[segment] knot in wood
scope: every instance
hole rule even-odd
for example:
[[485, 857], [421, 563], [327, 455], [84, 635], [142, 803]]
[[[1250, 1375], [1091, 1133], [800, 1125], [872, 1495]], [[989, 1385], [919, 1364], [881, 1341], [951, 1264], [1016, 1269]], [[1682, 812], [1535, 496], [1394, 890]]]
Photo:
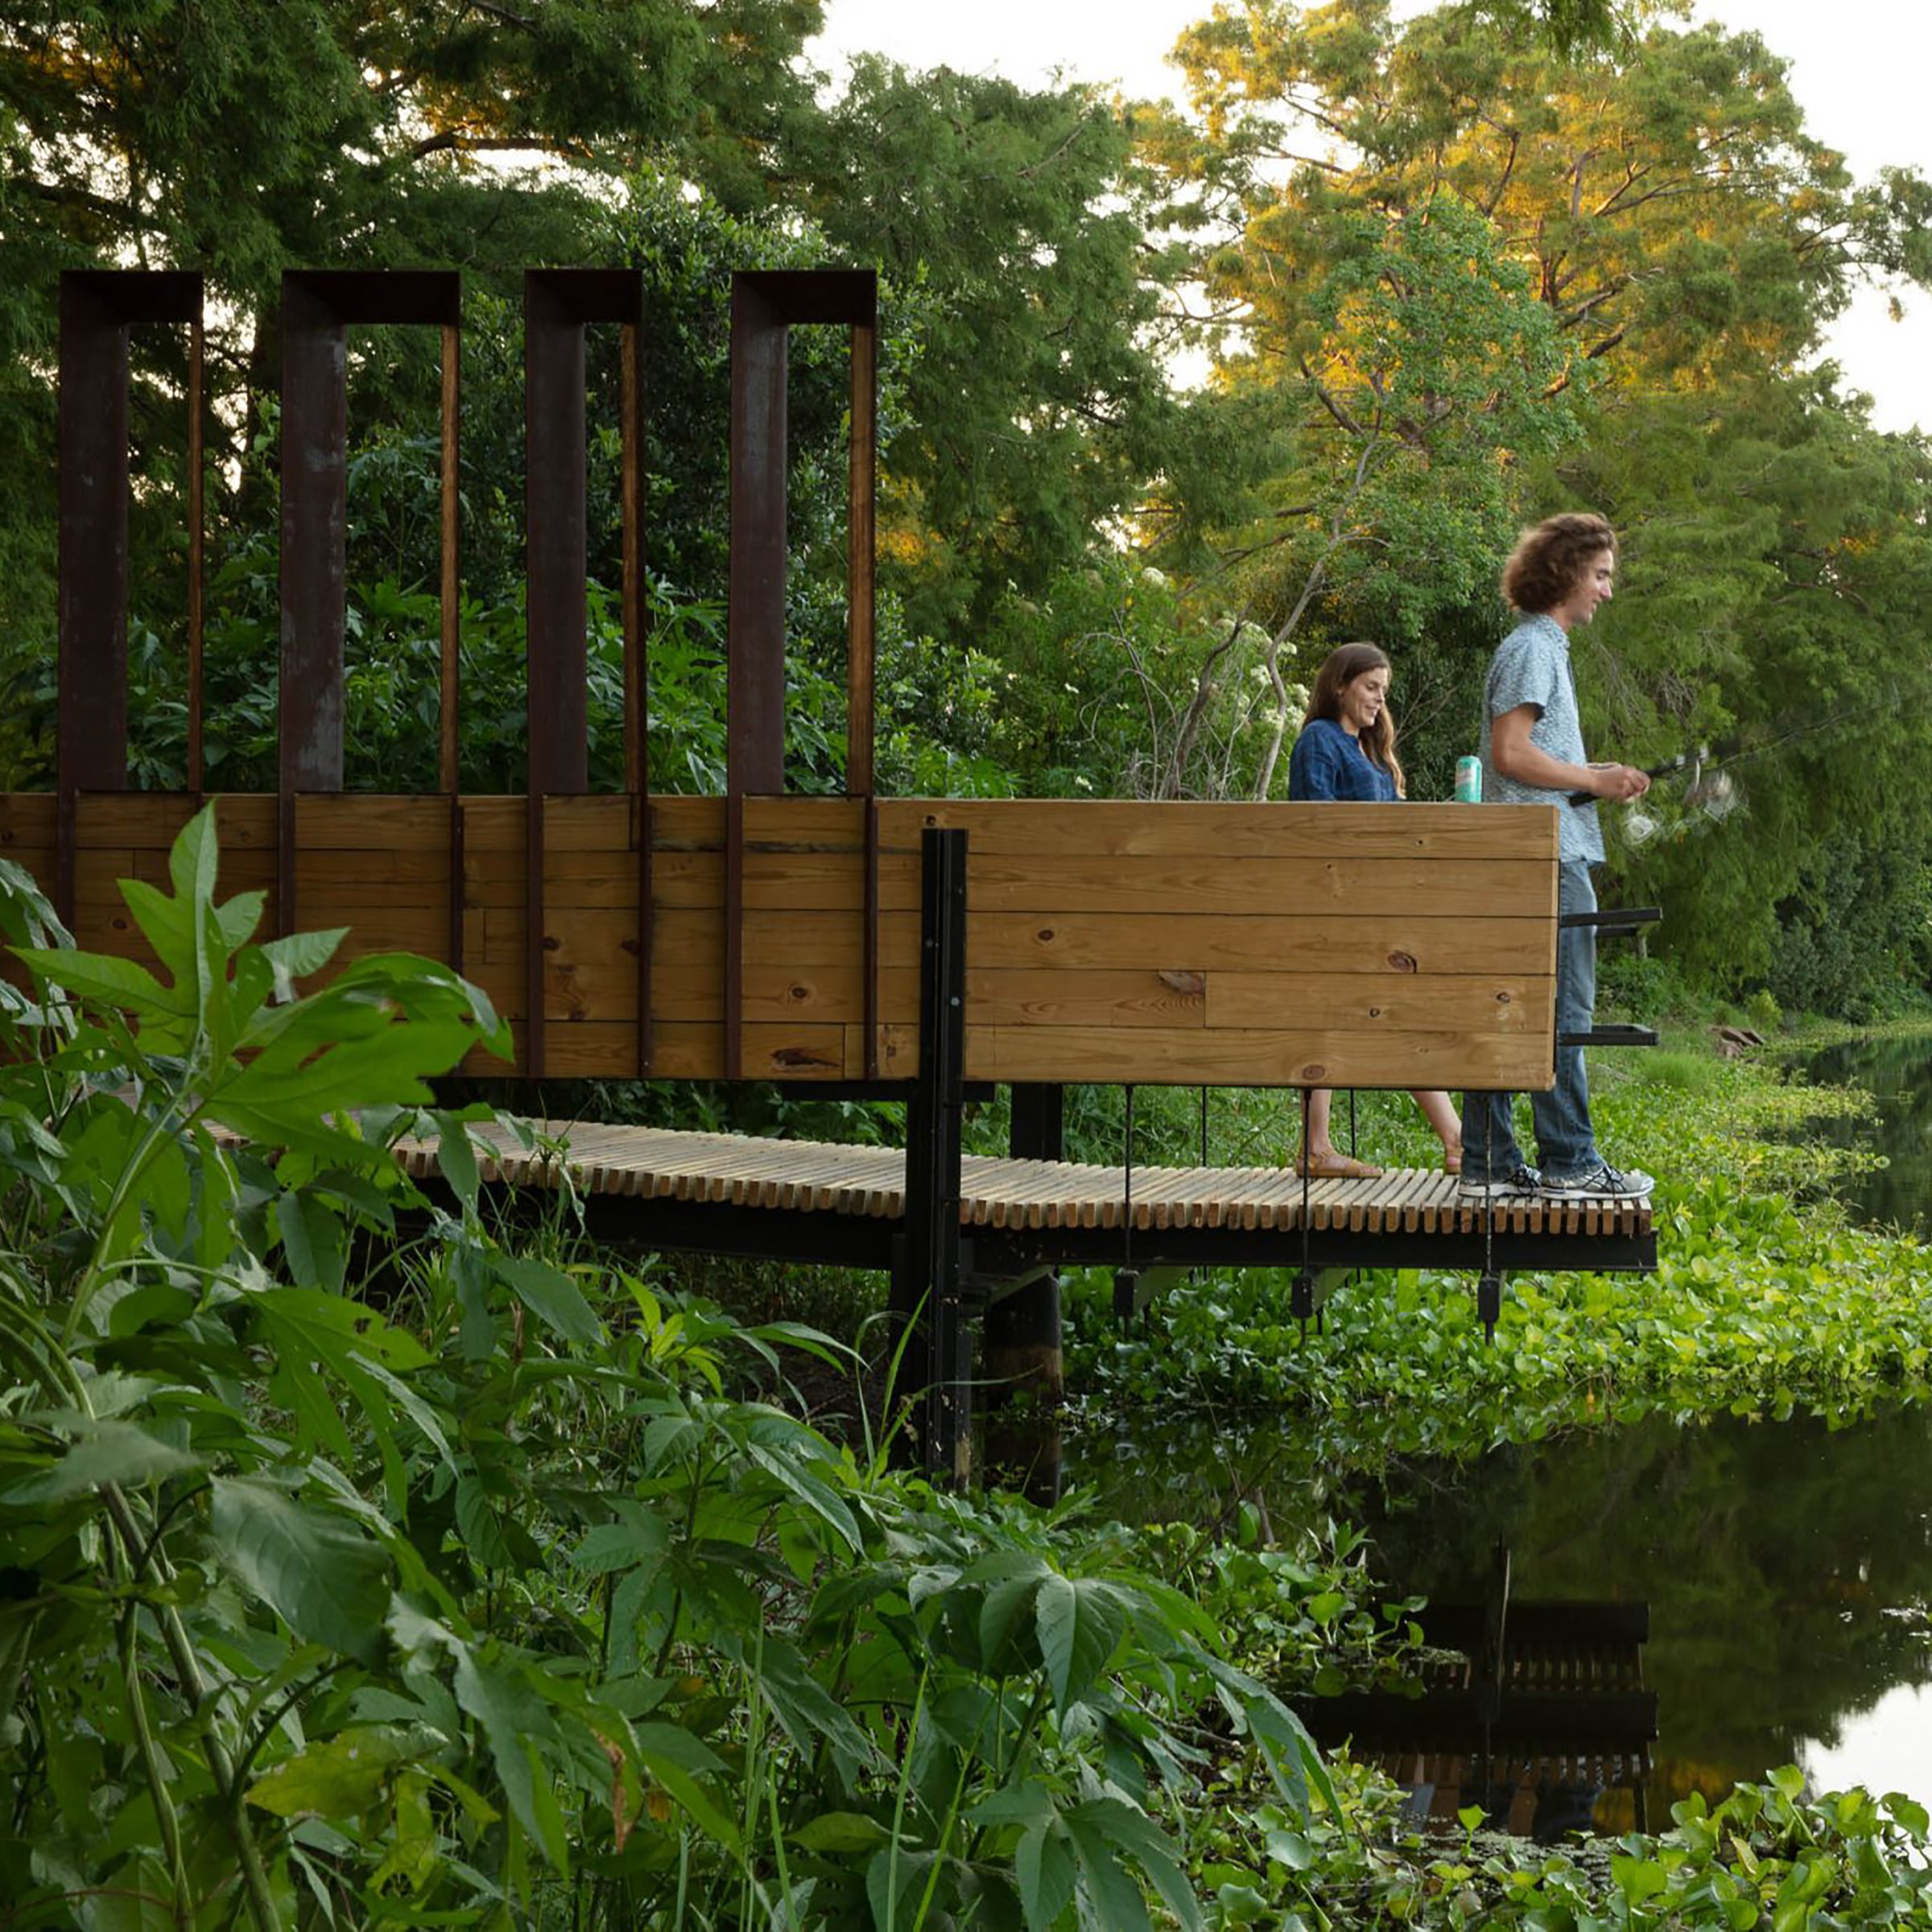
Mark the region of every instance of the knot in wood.
[[1387, 962], [1392, 969], [1399, 972], [1413, 973], [1418, 970], [1418, 963], [1412, 954], [1400, 950], [1393, 952], [1387, 956]]

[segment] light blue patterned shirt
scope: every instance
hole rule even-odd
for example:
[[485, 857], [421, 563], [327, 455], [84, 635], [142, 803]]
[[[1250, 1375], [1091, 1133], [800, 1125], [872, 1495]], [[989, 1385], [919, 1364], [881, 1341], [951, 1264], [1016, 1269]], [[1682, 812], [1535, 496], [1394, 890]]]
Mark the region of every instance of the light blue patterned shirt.
[[1605, 853], [1594, 799], [1582, 805], [1569, 804], [1567, 791], [1527, 786], [1498, 774], [1492, 762], [1492, 721], [1504, 713], [1528, 704], [1539, 712], [1529, 733], [1532, 744], [1553, 758], [1579, 765], [1587, 764], [1571, 673], [1567, 634], [1550, 616], [1538, 613], [1526, 616], [1499, 646], [1489, 668], [1485, 688], [1480, 745], [1485, 802], [1559, 806], [1560, 858], [1600, 864]]

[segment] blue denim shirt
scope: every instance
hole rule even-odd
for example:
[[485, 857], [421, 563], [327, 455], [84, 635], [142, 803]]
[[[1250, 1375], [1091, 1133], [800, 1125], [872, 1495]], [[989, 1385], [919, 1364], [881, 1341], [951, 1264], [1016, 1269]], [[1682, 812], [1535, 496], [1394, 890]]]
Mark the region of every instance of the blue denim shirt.
[[1298, 738], [1291, 753], [1288, 796], [1291, 801], [1393, 802], [1397, 795], [1393, 774], [1364, 753], [1358, 740], [1333, 720], [1319, 719], [1309, 722]]
[[1594, 799], [1582, 805], [1571, 805], [1567, 791], [1525, 786], [1498, 774], [1492, 761], [1492, 720], [1523, 705], [1533, 706], [1538, 713], [1530, 733], [1531, 743], [1552, 758], [1579, 765], [1587, 763], [1571, 667], [1568, 637], [1560, 625], [1546, 614], [1527, 615], [1501, 643], [1491, 663], [1486, 683], [1480, 743], [1485, 802], [1559, 806], [1561, 859], [1595, 864], [1604, 860], [1604, 849]]

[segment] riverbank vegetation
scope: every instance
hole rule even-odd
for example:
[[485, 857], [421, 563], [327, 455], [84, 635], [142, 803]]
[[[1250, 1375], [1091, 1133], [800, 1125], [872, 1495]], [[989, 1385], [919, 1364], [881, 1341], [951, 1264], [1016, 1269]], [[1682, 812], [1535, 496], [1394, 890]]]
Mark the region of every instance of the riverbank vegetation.
[[[1208, 1533], [939, 1494], [893, 1472], [881, 1442], [828, 1439], [787, 1398], [786, 1354], [837, 1362], [843, 1347], [793, 1323], [749, 1327], [547, 1231], [493, 1236], [453, 1115], [443, 1112], [444, 1206], [418, 1197], [384, 1150], [431, 1099], [423, 1081], [496, 1030], [485, 1002], [441, 967], [371, 960], [298, 997], [332, 938], [253, 942], [258, 898], [220, 898], [212, 810], [183, 835], [168, 894], [130, 887], [129, 903], [166, 973], [72, 951], [24, 874], [6, 871], [3, 913], [36, 990], [6, 994], [0, 1146], [10, 1178], [1, 1286], [10, 1385], [0, 1430], [0, 1711], [10, 1781], [0, 1871], [16, 1926], [358, 1925], [939, 1926], [1757, 1923], [1801, 1906], [1855, 1924], [1926, 1909], [1925, 1815], [1905, 1799], [1808, 1799], [1785, 1773], [1604, 1856], [1416, 1838], [1377, 1777], [1315, 1753], [1286, 1700], [1402, 1677], [1417, 1644], [1410, 1603], [1381, 1599], [1349, 1532], [1283, 1550], [1238, 1513]], [[1707, 1173], [1671, 1191], [1675, 1273], [1629, 1297], [1585, 1280], [1522, 1285], [1485, 1348], [1452, 1286], [1399, 1280], [1342, 1304], [1325, 1335], [1296, 1338], [1267, 1310], [1269, 1282], [1197, 1284], [1164, 1303], [1165, 1345], [1194, 1407], [1265, 1400], [1298, 1447], [1360, 1468], [1396, 1445], [1455, 1449], [1666, 1408], [1833, 1414], [1926, 1392], [1926, 1346], [1907, 1304], [1919, 1250], [1743, 1187], [1760, 1162], [1798, 1174], [1814, 1158], [1717, 1127], [1790, 1109], [1769, 1078], [1727, 1067], [1704, 1094]], [[1104, 1400], [1143, 1399], [1153, 1356], [1117, 1340], [1086, 1364]], [[1633, 1080], [1609, 1109], [1625, 1132], [1657, 1114]]]

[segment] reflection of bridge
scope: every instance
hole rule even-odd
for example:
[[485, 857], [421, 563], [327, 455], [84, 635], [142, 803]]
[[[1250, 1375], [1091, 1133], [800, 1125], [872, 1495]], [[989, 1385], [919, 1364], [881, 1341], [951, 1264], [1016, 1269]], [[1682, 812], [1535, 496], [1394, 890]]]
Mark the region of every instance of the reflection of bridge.
[[[1507, 1268], [1652, 1265], [1648, 1207], [1469, 1211], [1429, 1177], [1399, 1174], [1370, 1192], [1270, 1175], [1059, 1168], [1059, 1089], [1068, 1083], [1542, 1088], [1552, 1077], [1555, 918], [1554, 815], [1455, 806], [1373, 807], [882, 800], [873, 779], [873, 278], [848, 272], [741, 275], [733, 283], [727, 786], [722, 799], [654, 797], [646, 785], [636, 336], [643, 306], [638, 275], [545, 270], [526, 278], [529, 762], [524, 794], [485, 798], [460, 792], [456, 464], [461, 287], [456, 275], [291, 273], [284, 286], [279, 789], [221, 802], [226, 886], [263, 890], [280, 928], [349, 927], [348, 956], [403, 947], [444, 958], [482, 985], [512, 1023], [520, 1075], [778, 1080], [909, 1099], [908, 1150], [863, 1212], [741, 1191], [687, 1160], [683, 1178], [610, 1194], [650, 1241], [807, 1258], [849, 1246], [894, 1273], [894, 1307], [930, 1327], [928, 1451], [948, 1461], [963, 1435], [968, 1298], [1032, 1282], [1011, 1300], [1051, 1360], [1052, 1267], [1100, 1259], [1133, 1274], [1170, 1265], [1291, 1265], [1309, 1311], [1329, 1269], [1382, 1264], [1470, 1268], [1491, 1321]], [[138, 950], [113, 881], [164, 877], [167, 844], [202, 796], [200, 492], [190, 487], [187, 791], [166, 796], [126, 790], [127, 398], [132, 328], [188, 325], [191, 476], [201, 466], [198, 277], [69, 275], [62, 285], [60, 724], [56, 794], [0, 799], [0, 844], [48, 883], [84, 945]], [[443, 342], [442, 659], [437, 793], [380, 798], [343, 790], [347, 330], [373, 320], [438, 327]], [[786, 796], [783, 772], [786, 334], [812, 323], [846, 327], [852, 345], [847, 795]], [[625, 791], [593, 796], [587, 782], [585, 330], [616, 325], [624, 345]], [[960, 1119], [968, 1081], [1014, 1084], [1017, 1170], [983, 1218], [964, 1210]], [[838, 1150], [849, 1177], [870, 1157]]]
[[1434, 1659], [1425, 1669], [1420, 1695], [1371, 1691], [1299, 1701], [1297, 1708], [1324, 1749], [1346, 1744], [1411, 1790], [1416, 1814], [1454, 1827], [1463, 1808], [1480, 1806], [1492, 1827], [1549, 1841], [1582, 1829], [1647, 1830], [1645, 1793], [1651, 1744], [1657, 1735], [1657, 1696], [1643, 1687], [1641, 1650], [1649, 1635], [1649, 1606], [1643, 1602], [1512, 1601], [1508, 1552], [1499, 1546], [1483, 1604], [1429, 1605], [1418, 1617]]

